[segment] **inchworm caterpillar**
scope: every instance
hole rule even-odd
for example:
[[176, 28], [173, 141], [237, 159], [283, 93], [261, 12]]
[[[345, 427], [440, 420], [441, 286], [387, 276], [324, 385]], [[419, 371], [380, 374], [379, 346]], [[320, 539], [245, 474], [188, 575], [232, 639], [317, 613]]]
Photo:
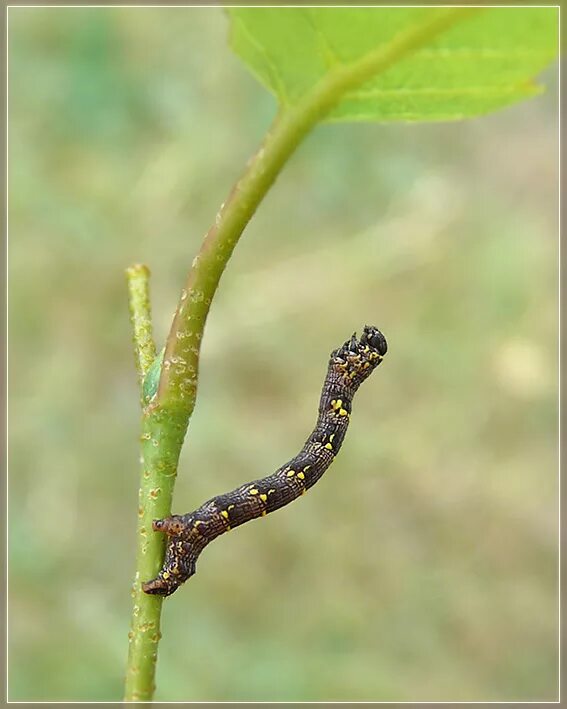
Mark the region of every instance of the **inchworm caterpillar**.
[[174, 515], [153, 522], [153, 530], [165, 533], [168, 537], [165, 558], [162, 568], [155, 579], [142, 584], [145, 593], [168, 596], [195, 573], [197, 558], [205, 547], [217, 537], [229, 530], [280, 508], [299, 497], [317, 482], [333, 461], [343, 442], [349, 422], [353, 397], [360, 385], [381, 362], [387, 350], [386, 339], [379, 330], [366, 325], [359, 340], [355, 335], [331, 353], [328, 368], [321, 395], [316, 426], [298, 455], [267, 477], [247, 483], [228, 493], [214, 497], [192, 512], [184, 515]]

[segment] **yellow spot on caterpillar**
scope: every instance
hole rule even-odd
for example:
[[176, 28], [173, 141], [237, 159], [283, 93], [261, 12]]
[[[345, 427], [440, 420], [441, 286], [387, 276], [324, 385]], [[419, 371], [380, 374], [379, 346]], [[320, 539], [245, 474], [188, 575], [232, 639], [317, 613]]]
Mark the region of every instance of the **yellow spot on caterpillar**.
[[265, 510], [264, 509], [261, 513], [261, 516], [265, 516], [267, 515], [267, 511]]
[[170, 576], [169, 572], [165, 571], [167, 572], [163, 572], [162, 577], [165, 580], [167, 580]]
[[289, 470], [287, 473], [287, 477], [291, 477], [295, 475], [295, 471], [293, 470]]
[[311, 465], [306, 465], [303, 469], [304, 473], [305, 472], [311, 468]]
[[222, 510], [224, 511], [221, 511], [221, 515], [226, 519], [228, 519], [228, 515], [229, 516], [227, 511], [226, 510]]
[[267, 501], [267, 495], [265, 494], [260, 494], [260, 499], [265, 502]]
[[303, 472], [299, 472], [296, 476], [302, 480], [306, 479], [305, 478], [305, 476]]
[[249, 493], [252, 495], [257, 495], [259, 491], [255, 488], [250, 488]]
[[346, 416], [348, 415], [348, 411], [342, 408], [339, 411], [339, 415], [342, 416]]
[[228, 510], [229, 510], [233, 509], [235, 505], [233, 504], [232, 504], [228, 506], [227, 509]]
[[268, 491], [268, 495], [274, 493], [275, 491], [275, 489], [269, 489]]
[[324, 447], [329, 450], [333, 450], [333, 448], [331, 444], [332, 443], [327, 443]]
[[197, 527], [203, 523], [201, 520], [197, 520], [194, 522], [194, 526], [195, 528]]
[[365, 362], [363, 366], [363, 369], [366, 369], [370, 367], [370, 363], [369, 362]]
[[335, 434], [334, 433], [330, 435], [329, 440], [332, 442], [334, 438]]
[[337, 399], [339, 400], [333, 400], [331, 401], [331, 405], [334, 410], [339, 410], [342, 406], [343, 403], [341, 399]]

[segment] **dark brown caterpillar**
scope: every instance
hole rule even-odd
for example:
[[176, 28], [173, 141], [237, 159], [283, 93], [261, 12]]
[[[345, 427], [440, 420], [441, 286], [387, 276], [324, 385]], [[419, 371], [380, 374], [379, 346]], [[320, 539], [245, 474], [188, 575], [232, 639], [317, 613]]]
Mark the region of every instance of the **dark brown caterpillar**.
[[274, 511], [294, 500], [315, 484], [327, 469], [340, 449], [348, 427], [353, 397], [360, 385], [380, 363], [387, 350], [386, 338], [374, 327], [366, 325], [358, 341], [355, 334], [331, 355], [320, 401], [318, 419], [314, 430], [298, 455], [269, 476], [243, 485], [232, 491], [209, 500], [196, 510], [184, 515], [173, 515], [161, 520], [154, 520], [152, 529], [166, 533], [168, 537], [165, 559], [161, 570], [155, 579], [142, 584], [145, 593], [168, 596], [195, 573], [197, 559], [203, 549], [219, 535], [246, 522]]

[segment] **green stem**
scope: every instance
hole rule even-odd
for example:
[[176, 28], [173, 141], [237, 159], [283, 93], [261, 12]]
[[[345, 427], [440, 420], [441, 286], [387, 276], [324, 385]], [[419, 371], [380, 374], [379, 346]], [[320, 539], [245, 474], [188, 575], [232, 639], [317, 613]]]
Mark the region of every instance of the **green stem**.
[[145, 594], [141, 588], [141, 583], [156, 576], [162, 564], [164, 551], [164, 540], [162, 535], [154, 533], [152, 529], [152, 520], [168, 516], [170, 512], [178, 461], [187, 425], [184, 417], [150, 406], [145, 409], [142, 416], [141, 457], [142, 473], [139, 494], [137, 537], [138, 541], [136, 573], [132, 591], [134, 601], [129, 639], [129, 652], [126, 679], [125, 699], [131, 701], [151, 700], [155, 689], [154, 680], [158, 645], [160, 637], [160, 620], [163, 597]]
[[156, 347], [153, 340], [149, 291], [149, 282], [150, 272], [147, 266], [137, 263], [126, 270], [130, 314], [132, 326], [136, 365], [141, 386], [144, 378], [156, 355]]
[[[125, 700], [136, 701], [149, 700], [153, 696], [157, 646], [160, 636], [160, 622], [162, 598], [144, 594], [141, 590], [141, 580], [155, 575], [163, 550], [163, 541], [159, 535], [152, 534], [151, 520], [169, 513], [177, 467], [178, 453], [181, 448], [185, 425], [181, 426], [181, 441], [177, 440], [180, 429], [178, 422], [170, 421], [165, 426], [158, 413], [144, 410], [142, 419], [141, 456], [142, 469], [139, 493], [137, 536], [137, 557], [136, 574], [132, 592], [134, 601], [129, 640], [129, 653], [126, 677]], [[143, 386], [144, 380], [156, 356], [156, 349], [152, 334], [151, 311], [149, 292], [149, 270], [146, 266], [138, 264], [128, 268], [126, 272], [136, 365], [140, 384], [142, 406], [144, 407]]]
[[249, 162], [244, 173], [221, 208], [194, 261], [181, 295], [167, 341], [157, 394], [144, 409], [142, 444], [142, 481], [139, 500], [137, 571], [133, 589], [134, 604], [126, 684], [126, 700], [151, 700], [154, 689], [154, 677], [160, 631], [161, 598], [143, 594], [140, 583], [155, 577], [162, 564], [165, 544], [162, 535], [152, 533], [151, 520], [168, 516], [171, 512], [172, 497], [179, 456], [196, 397], [200, 345], [208, 312], [222, 274], [242, 232], [287, 161], [310, 130], [331, 111], [345, 93], [363, 83], [477, 10], [463, 7], [433, 10], [428, 21], [401, 34], [387, 45], [372, 52], [355, 64], [336, 67], [296, 105], [280, 112], [259, 150]]

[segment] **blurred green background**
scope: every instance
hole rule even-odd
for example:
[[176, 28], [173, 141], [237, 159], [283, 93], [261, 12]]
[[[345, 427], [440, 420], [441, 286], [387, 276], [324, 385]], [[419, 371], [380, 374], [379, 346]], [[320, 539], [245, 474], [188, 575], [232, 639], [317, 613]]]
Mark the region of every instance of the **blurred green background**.
[[[186, 513], [209, 497], [272, 471], [296, 453], [311, 429], [329, 351], [366, 323], [377, 324], [389, 338], [387, 361], [358, 395], [350, 431], [340, 457], [309, 496], [216, 542], [202, 555], [197, 576], [165, 603], [155, 698], [165, 700], [553, 700], [557, 698], [557, 513], [558, 165], [556, 70], [550, 69], [546, 95], [486, 118], [456, 124], [323, 126], [315, 132], [293, 158], [240, 241], [214, 302], [204, 339], [198, 401], [181, 462], [173, 510]], [[123, 269], [138, 261], [151, 266], [157, 346], [162, 346], [187, 270], [214, 215], [274, 116], [274, 103], [227, 48], [227, 20], [218, 8], [11, 8], [9, 15], [10, 221], [9, 262], [10, 453], [9, 699], [13, 700], [111, 700], [122, 698], [134, 565], [138, 472], [139, 409]]]

